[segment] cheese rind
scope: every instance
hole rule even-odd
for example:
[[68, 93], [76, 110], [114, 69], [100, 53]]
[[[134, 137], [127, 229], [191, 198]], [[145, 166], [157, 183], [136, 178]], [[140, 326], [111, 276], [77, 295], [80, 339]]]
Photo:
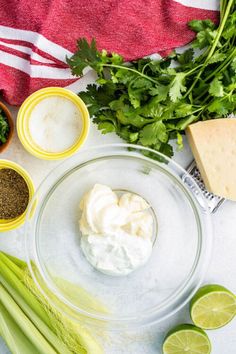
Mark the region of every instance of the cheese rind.
[[195, 159], [206, 187], [209, 191], [219, 196], [236, 201], [236, 118], [224, 118], [222, 119], [217, 119], [200, 122], [190, 125], [186, 130], [186, 134]]

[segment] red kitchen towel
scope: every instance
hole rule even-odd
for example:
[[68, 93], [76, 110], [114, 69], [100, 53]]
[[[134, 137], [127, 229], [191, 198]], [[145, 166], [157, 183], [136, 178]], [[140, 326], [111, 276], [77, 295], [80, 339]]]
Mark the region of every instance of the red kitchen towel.
[[65, 57], [72, 55], [76, 48], [76, 40], [81, 37], [96, 38], [99, 47], [122, 54], [128, 60], [138, 58], [154, 53], [166, 53], [173, 48], [184, 45], [193, 39], [194, 33], [188, 29], [187, 22], [193, 19], [204, 19], [208, 18], [217, 21], [218, 16], [217, 7], [219, 0], [70, 0], [0, 0], [0, 90], [5, 100], [13, 105], [19, 105], [30, 94], [36, 90], [48, 86], [61, 86], [65, 87], [74, 82], [69, 69], [66, 64]]

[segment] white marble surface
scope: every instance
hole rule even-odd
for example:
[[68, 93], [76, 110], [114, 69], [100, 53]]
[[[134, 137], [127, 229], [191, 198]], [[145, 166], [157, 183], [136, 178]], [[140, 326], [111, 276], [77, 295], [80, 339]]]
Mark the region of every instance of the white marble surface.
[[[224, 285], [236, 293], [236, 203], [230, 202], [226, 202], [212, 218], [214, 230], [214, 248], [210, 265], [204, 281], [204, 283], [218, 283]], [[139, 332], [125, 333], [120, 333], [112, 337], [112, 340], [105, 340], [106, 354], [152, 354], [161, 353], [161, 343], [166, 332], [172, 327], [177, 324], [190, 321], [187, 306], [174, 316], [168, 320], [152, 327]], [[18, 139], [15, 131], [13, 141], [7, 152], [3, 153], [0, 157], [12, 160], [22, 165], [31, 175], [37, 187], [42, 180], [59, 162], [49, 162], [37, 159], [27, 153], [21, 145]], [[236, 354], [236, 322], [235, 320], [225, 327], [216, 331], [210, 331], [208, 334], [212, 342], [212, 354]], [[10, 252], [15, 255], [22, 254], [22, 248], [23, 230], [21, 228], [17, 230], [0, 234], [0, 249]], [[88, 139], [84, 147], [120, 141], [118, 137], [112, 134], [108, 135], [101, 135], [97, 130], [95, 126], [92, 126]], [[176, 153], [174, 159], [185, 168], [193, 158], [187, 145], [184, 151]], [[0, 354], [5, 354], [9, 353], [0, 338]], [[11, 111], [16, 115], [17, 109], [10, 106]], [[86, 80], [82, 83], [85, 84]]]

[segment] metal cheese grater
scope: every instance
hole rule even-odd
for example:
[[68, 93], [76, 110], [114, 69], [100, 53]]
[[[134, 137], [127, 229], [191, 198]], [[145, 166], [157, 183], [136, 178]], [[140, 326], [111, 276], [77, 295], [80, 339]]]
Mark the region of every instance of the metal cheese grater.
[[[188, 166], [187, 171], [195, 181], [199, 187], [202, 192], [204, 197], [205, 197], [210, 213], [215, 213], [218, 209], [224, 202], [225, 200], [226, 199], [215, 195], [207, 190], [201, 177], [200, 172], [197, 167], [196, 164], [195, 160]], [[190, 187], [193, 192], [197, 195], [199, 192], [188, 180], [188, 175], [184, 174], [182, 177], [183, 181]]]

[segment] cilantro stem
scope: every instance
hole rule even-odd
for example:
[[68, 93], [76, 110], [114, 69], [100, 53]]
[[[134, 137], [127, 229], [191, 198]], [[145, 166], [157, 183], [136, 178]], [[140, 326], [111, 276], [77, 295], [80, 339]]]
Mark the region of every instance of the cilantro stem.
[[[210, 101], [211, 102], [208, 102], [203, 108], [201, 113], [200, 111], [200, 114], [208, 108], [208, 106], [212, 104], [212, 103], [215, 99], [215, 97], [212, 97]], [[234, 90], [231, 90], [230, 92], [224, 95], [224, 97], [222, 97], [218, 100], [222, 102], [223, 101], [228, 97], [231, 96]], [[209, 98], [209, 96], [207, 96], [207, 98], [202, 102], [205, 103]]]
[[231, 63], [231, 59], [236, 55], [236, 48], [235, 48], [223, 63], [213, 72], [206, 78], [205, 77], [204, 81], [208, 81], [210, 79], [216, 75], [214, 74], [216, 74], [222, 71], [223, 70], [225, 70], [227, 66]]
[[229, 0], [229, 1], [220, 25], [218, 30], [217, 35], [213, 42], [213, 44], [210, 51], [208, 55], [205, 64], [210, 59], [213, 54], [218, 43], [221, 35], [222, 33], [226, 22], [230, 11], [233, 4], [234, 0]]
[[204, 106], [196, 110], [191, 113], [192, 114], [199, 112], [203, 110]]
[[202, 103], [203, 104], [204, 104], [208, 101], [209, 97], [210, 96], [206, 96]]
[[142, 74], [143, 74], [147, 66], [149, 66], [150, 63], [146, 63], [143, 68], [142, 70]]
[[222, 0], [220, 0], [220, 14], [221, 20], [222, 20], [225, 10], [226, 1]]
[[187, 76], [191, 74], [200, 68], [203, 64], [201, 64], [191, 70], [185, 73], [185, 76]]
[[[235, 48], [232, 53], [228, 56], [226, 61], [224, 62], [214, 71], [207, 77], [203, 80], [202, 81], [206, 83], [209, 80], [213, 77], [225, 70], [231, 63], [231, 59], [236, 55], [236, 48]], [[203, 91], [199, 96], [195, 97], [195, 98], [197, 101], [203, 97], [208, 91], [208, 88], [204, 90]]]
[[228, 39], [221, 47], [219, 51], [218, 49], [218, 53], [220, 50], [221, 52], [223, 48], [228, 46], [230, 43], [230, 39]]
[[234, 0], [229, 0], [228, 4], [224, 13], [222, 20], [218, 29], [216, 37], [213, 42], [210, 50], [205, 61], [202, 66], [202, 67], [198, 73], [193, 83], [189, 89], [184, 96], [184, 98], [186, 98], [195, 86], [204, 70], [208, 63], [208, 62], [213, 54], [218, 44], [219, 40], [224, 28], [226, 22], [230, 11], [233, 4]]
[[124, 66], [113, 64], [103, 64], [104, 67], [111, 67], [115, 68], [122, 69], [133, 72], [140, 76], [145, 78], [150, 81], [154, 83], [158, 83], [158, 81], [142, 73], [135, 69], [129, 68], [128, 66]]

